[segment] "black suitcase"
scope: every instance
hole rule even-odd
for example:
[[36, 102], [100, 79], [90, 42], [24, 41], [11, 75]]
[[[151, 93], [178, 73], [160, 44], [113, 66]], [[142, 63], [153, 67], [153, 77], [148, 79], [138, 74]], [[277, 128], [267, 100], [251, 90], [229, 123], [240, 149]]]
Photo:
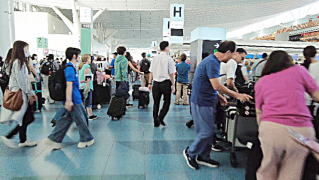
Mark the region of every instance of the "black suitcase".
[[115, 97], [117, 96], [113, 97], [110, 104], [108, 109], [107, 114], [108, 115], [113, 119], [111, 120], [115, 120], [115, 118], [118, 120], [120, 120], [121, 117], [125, 115], [126, 107], [126, 100], [122, 97]]
[[142, 108], [140, 109], [146, 108], [149, 104], [150, 99], [149, 96], [150, 93], [145, 91], [139, 91], [139, 99], [138, 108]]
[[37, 97], [37, 101], [34, 103], [33, 107], [33, 111], [40, 111], [41, 113], [43, 106], [44, 102], [45, 104], [45, 100], [42, 96], [42, 89], [41, 82], [32, 82], [31, 85], [32, 83], [32, 88]]
[[138, 85], [136, 84], [132, 86], [133, 90], [132, 94], [133, 98], [133, 100], [138, 99], [139, 99], [139, 95], [140, 95], [139, 89], [141, 86], [142, 85]]

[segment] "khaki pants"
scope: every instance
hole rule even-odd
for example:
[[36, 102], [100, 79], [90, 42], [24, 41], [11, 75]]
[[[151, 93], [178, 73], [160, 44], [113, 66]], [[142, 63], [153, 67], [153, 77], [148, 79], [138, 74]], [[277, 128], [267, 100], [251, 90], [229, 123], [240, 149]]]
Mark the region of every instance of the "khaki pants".
[[186, 85], [181, 83], [177, 83], [176, 86], [176, 99], [175, 103], [178, 104], [179, 104], [179, 103], [181, 96], [181, 92], [183, 88], [183, 104], [189, 104], [188, 96], [187, 91], [188, 85]]
[[148, 87], [148, 85], [150, 77], [150, 73], [144, 74], [144, 77], [141, 77], [144, 79], [141, 79], [142, 82], [142, 85], [141, 83], [142, 87]]
[[296, 143], [290, 136], [287, 129], [288, 127], [295, 131], [300, 133], [309, 138], [315, 138], [315, 133], [313, 127], [293, 127], [282, 125], [277, 123], [269, 122], [261, 122], [259, 129], [259, 138], [261, 142], [261, 146], [263, 153], [263, 158], [261, 166], [257, 172], [257, 180], [300, 180], [302, 176], [303, 169], [305, 160], [309, 152], [306, 148]]

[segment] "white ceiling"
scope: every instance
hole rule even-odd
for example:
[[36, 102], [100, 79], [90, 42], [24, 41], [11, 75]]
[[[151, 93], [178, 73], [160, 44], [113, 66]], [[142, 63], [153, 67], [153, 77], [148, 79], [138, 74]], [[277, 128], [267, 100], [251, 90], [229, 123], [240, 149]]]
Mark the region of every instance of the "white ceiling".
[[[234, 30], [245, 26], [249, 24], [256, 23], [284, 12], [304, 6], [318, 0], [78, 0], [78, 6], [86, 6], [95, 9], [106, 9], [102, 15], [97, 19], [95, 23], [102, 23], [104, 28], [108, 30], [116, 30], [117, 32], [113, 34], [113, 38], [119, 40], [121, 44], [124, 44], [131, 47], [150, 47], [151, 41], [155, 40], [160, 41], [162, 38], [162, 19], [169, 16], [169, 7], [170, 3], [180, 3], [185, 4], [185, 35], [187, 39], [190, 35], [190, 32], [199, 26], [214, 27], [222, 27], [230, 30]], [[72, 5], [72, 0], [20, 0], [34, 4], [47, 7], [56, 6], [63, 9], [69, 9]]]

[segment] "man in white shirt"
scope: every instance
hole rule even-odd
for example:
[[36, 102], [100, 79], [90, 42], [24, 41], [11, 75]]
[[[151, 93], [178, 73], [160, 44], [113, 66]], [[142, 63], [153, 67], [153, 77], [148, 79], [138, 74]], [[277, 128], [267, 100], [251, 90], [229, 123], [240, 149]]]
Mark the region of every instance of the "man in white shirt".
[[[176, 70], [174, 61], [169, 55], [169, 44], [166, 40], [160, 43], [160, 50], [161, 50], [160, 54], [154, 57], [151, 65], [150, 70], [149, 87], [152, 91], [154, 101], [153, 112], [154, 123], [154, 127], [158, 127], [161, 125], [165, 126], [164, 119], [169, 110], [170, 105], [171, 101], [171, 93], [175, 91], [175, 74]], [[160, 101], [163, 94], [164, 100], [163, 106], [159, 114]], [[152, 79], [154, 80], [153, 85], [152, 84]]]
[[237, 88], [235, 86], [235, 75], [237, 67], [237, 63], [234, 59], [230, 59], [227, 63], [222, 62], [221, 64], [220, 71], [220, 81], [222, 85], [226, 85], [229, 89], [237, 91]]

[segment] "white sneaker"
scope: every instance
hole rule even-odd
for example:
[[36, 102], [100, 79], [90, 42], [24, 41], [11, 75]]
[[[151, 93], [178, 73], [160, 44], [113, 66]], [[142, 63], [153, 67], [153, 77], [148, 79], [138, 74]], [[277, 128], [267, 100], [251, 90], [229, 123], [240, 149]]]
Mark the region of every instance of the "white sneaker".
[[9, 139], [4, 136], [0, 136], [1, 141], [8, 147], [11, 148], [17, 148], [18, 147], [17, 144], [13, 142]]
[[47, 138], [42, 142], [52, 150], [58, 150], [62, 148], [62, 147], [61, 143], [57, 143], [53, 141], [48, 138]]
[[18, 146], [18, 147], [22, 148], [23, 147], [32, 147], [37, 146], [37, 143], [35, 142], [29, 141], [27, 141], [23, 143], [19, 143]]
[[97, 106], [97, 109], [101, 109], [102, 107], [99, 103]]
[[93, 145], [95, 140], [93, 138], [93, 140], [86, 142], [79, 142], [77, 147], [81, 149], [84, 148], [86, 148], [92, 145]]

